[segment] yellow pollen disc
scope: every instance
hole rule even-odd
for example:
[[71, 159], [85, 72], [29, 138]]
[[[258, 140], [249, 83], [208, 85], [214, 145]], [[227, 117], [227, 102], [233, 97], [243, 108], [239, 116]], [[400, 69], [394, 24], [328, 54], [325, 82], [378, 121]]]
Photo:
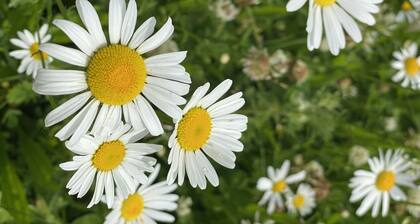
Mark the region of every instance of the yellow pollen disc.
[[95, 98], [104, 104], [113, 105], [122, 105], [131, 101], [140, 94], [144, 87], [146, 78], [146, 68], [143, 58], [134, 50], [128, 47], [120, 45], [110, 45], [98, 50], [92, 57], [87, 68], [87, 82], [90, 90]]
[[315, 0], [315, 4], [316, 4], [322, 7], [329, 6], [335, 3], [336, 0]]
[[119, 165], [120, 165], [123, 160], [125, 156], [125, 148], [124, 144], [120, 141], [116, 141], [106, 142], [99, 146], [99, 147], [95, 153], [92, 158], [92, 162], [94, 167], [101, 171], [110, 171], [117, 167]]
[[412, 6], [410, 2], [408, 1], [404, 1], [402, 5], [401, 4], [401, 8], [403, 11], [407, 11], [412, 10], [413, 7]]
[[131, 195], [129, 195], [127, 199], [126, 199], [122, 202], [121, 213], [122, 218], [127, 222], [137, 219], [142, 212], [144, 208], [144, 201], [142, 197], [137, 193]]
[[284, 181], [280, 180], [281, 181], [278, 181], [273, 185], [272, 190], [274, 192], [284, 192], [286, 190], [287, 186], [287, 185]]
[[293, 198], [293, 203], [294, 207], [299, 209], [300, 208], [304, 205], [305, 199], [302, 195], [298, 194]]
[[178, 136], [178, 142], [183, 149], [188, 151], [192, 151], [200, 149], [207, 141], [210, 136], [212, 125], [212, 121], [208, 111], [200, 107], [194, 107], [187, 112], [180, 121], [177, 130]]
[[411, 76], [413, 76], [417, 74], [420, 70], [420, 66], [416, 58], [408, 58], [410, 59], [406, 59], [404, 63], [405, 65], [405, 69], [407, 74]]
[[31, 55], [33, 59], [38, 61], [45, 60], [48, 58], [48, 54], [39, 50], [39, 44], [37, 43], [33, 43], [35, 44], [32, 44], [29, 50]]
[[335, 0], [315, 0], [315, 4], [320, 5], [318, 6], [324, 7], [329, 6], [335, 3], [337, 1]]
[[377, 183], [375, 183], [378, 190], [383, 191], [383, 192], [388, 191], [395, 185], [396, 179], [395, 173], [391, 171], [382, 171], [377, 177], [376, 182]]

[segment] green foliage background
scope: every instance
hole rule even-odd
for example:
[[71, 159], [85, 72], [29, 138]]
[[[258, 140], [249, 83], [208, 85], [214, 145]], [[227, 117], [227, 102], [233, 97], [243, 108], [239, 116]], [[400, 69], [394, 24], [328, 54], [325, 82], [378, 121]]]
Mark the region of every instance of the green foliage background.
[[[349, 149], [354, 145], [362, 145], [368, 148], [372, 155], [376, 155], [378, 148], [393, 148], [402, 147], [413, 157], [420, 158], [420, 150], [405, 142], [420, 130], [420, 91], [404, 89], [389, 79], [396, 72], [390, 68], [392, 52], [402, 47], [406, 39], [420, 43], [420, 31], [408, 32], [408, 25], [401, 24], [388, 36], [380, 34], [369, 52], [361, 44], [345, 50], [337, 57], [321, 51], [309, 52], [306, 47], [306, 9], [295, 13], [285, 13], [285, 0], [263, 0], [260, 5], [243, 7], [235, 21], [224, 23], [208, 9], [212, 1], [204, 0], [138, 0], [139, 10], [139, 22], [153, 15], [157, 18], [159, 28], [170, 15], [174, 19], [175, 31], [174, 39], [181, 50], [188, 50], [188, 56], [184, 64], [193, 78], [192, 90], [208, 81], [213, 87], [226, 78], [234, 79], [233, 91], [243, 91], [247, 103], [241, 112], [249, 116], [249, 126], [242, 139], [246, 149], [238, 157], [236, 170], [228, 170], [216, 165], [221, 181], [219, 188], [210, 187], [204, 191], [193, 189], [187, 185], [178, 189], [178, 194], [191, 197], [193, 202], [191, 215], [177, 218], [177, 223], [240, 223], [240, 219], [253, 219], [256, 210], [266, 219], [265, 210], [256, 204], [262, 195], [255, 187], [259, 177], [264, 176], [268, 165], [280, 166], [284, 159], [292, 159], [300, 153], [306, 162], [316, 160], [324, 166], [326, 177], [331, 184], [331, 191], [326, 199], [319, 201], [315, 212], [304, 220], [281, 213], [277, 213], [271, 217], [278, 223], [400, 223], [405, 219], [409, 223], [420, 222], [403, 211], [398, 212], [399, 204], [394, 204], [387, 218], [372, 219], [367, 216], [360, 218], [353, 215], [358, 204], [349, 204], [350, 189], [346, 186], [356, 168], [348, 162]], [[61, 223], [86, 224], [101, 223], [108, 211], [103, 204], [86, 210], [91, 194], [80, 200], [67, 195], [65, 185], [71, 174], [60, 170], [58, 164], [71, 159], [71, 154], [54, 136], [61, 124], [48, 129], [43, 126], [43, 120], [47, 113], [67, 98], [39, 96], [32, 92], [31, 78], [15, 73], [19, 62], [9, 57], [8, 52], [13, 49], [8, 39], [16, 36], [16, 32], [25, 28], [34, 31], [43, 23], [49, 23], [56, 18], [64, 18], [81, 23], [74, 6], [74, 0], [1, 0], [0, 5], [0, 72], [0, 223]], [[243, 73], [241, 61], [251, 46], [264, 47], [273, 52], [280, 48], [288, 52], [293, 60], [301, 59], [308, 64], [310, 73], [307, 81], [299, 84], [287, 76], [269, 81], [253, 82]], [[339, 84], [342, 79], [350, 79], [359, 92], [356, 97], [342, 97], [346, 94]], [[99, 13], [103, 24], [107, 24], [108, 0], [91, 0]], [[53, 35], [53, 42], [71, 46], [69, 39], [55, 27], [51, 26], [50, 31]], [[396, 131], [386, 132], [384, 128], [385, 119], [392, 116], [398, 120]], [[146, 141], [166, 145], [169, 133]], [[397, 12], [401, 1], [388, 1], [389, 12]], [[168, 169], [166, 163], [167, 149], [165, 156], [158, 158], [163, 165], [162, 180]], [[220, 64], [220, 56], [225, 53], [230, 55], [230, 63]], [[344, 219], [341, 214], [344, 209], [350, 211], [350, 217]], [[364, 27], [364, 31], [381, 29], [380, 24], [372, 28]], [[171, 120], [161, 115], [164, 124], [171, 124]], [[68, 66], [55, 60], [55, 65]], [[306, 106], [301, 109], [302, 99]]]

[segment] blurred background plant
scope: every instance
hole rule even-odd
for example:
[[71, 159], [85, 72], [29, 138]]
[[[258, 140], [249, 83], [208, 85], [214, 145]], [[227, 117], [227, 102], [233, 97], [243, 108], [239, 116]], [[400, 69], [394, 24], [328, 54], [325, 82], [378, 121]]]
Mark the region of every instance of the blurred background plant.
[[[294, 13], [285, 13], [285, 0], [137, 0], [140, 14], [138, 20], [142, 21], [151, 16], [155, 16], [160, 27], [169, 15], [174, 19], [175, 31], [174, 39], [157, 51], [189, 50], [187, 60], [184, 64], [192, 76], [194, 88], [208, 81], [214, 86], [226, 78], [234, 79], [234, 92], [243, 90], [247, 103], [242, 112], [249, 117], [249, 126], [242, 139], [246, 148], [238, 157], [237, 167], [233, 170], [216, 167], [221, 180], [220, 186], [202, 191], [185, 185], [177, 190], [181, 196], [177, 213], [177, 223], [386, 223], [419, 223], [420, 207], [412, 204], [419, 203], [419, 190], [410, 190], [408, 203], [393, 203], [389, 216], [385, 218], [356, 217], [354, 214], [358, 204], [350, 204], [348, 183], [355, 169], [366, 166], [367, 155], [376, 155], [378, 148], [403, 148], [417, 164], [420, 157], [420, 92], [404, 88], [390, 80], [395, 71], [391, 68], [392, 52], [401, 48], [409, 40], [420, 43], [420, 24], [418, 20], [413, 23], [397, 22], [394, 16], [401, 11], [402, 1], [386, 1], [378, 18], [378, 25], [364, 28], [365, 38], [363, 44], [351, 44], [337, 58], [324, 51], [309, 52], [306, 47], [305, 10]], [[67, 160], [72, 156], [54, 136], [59, 127], [45, 128], [43, 122], [45, 115], [60, 103], [56, 98], [37, 96], [32, 90], [32, 78], [17, 73], [18, 61], [12, 59], [8, 52], [15, 49], [8, 40], [15, 37], [18, 30], [27, 29], [33, 31], [56, 18], [65, 18], [80, 23], [73, 0], [2, 0], [0, 6], [0, 223], [63, 223], [84, 224], [101, 223], [108, 211], [103, 204], [87, 210], [88, 199], [77, 200], [66, 193], [65, 186], [69, 176], [58, 168], [58, 164]], [[299, 218], [280, 212], [268, 217], [264, 209], [257, 206], [261, 193], [256, 190], [256, 180], [265, 174], [267, 165], [280, 166], [285, 158], [293, 161], [292, 170], [308, 170], [307, 180], [315, 189], [317, 196], [317, 207], [311, 216]], [[91, 0], [100, 14], [102, 24], [107, 24], [108, 0]], [[70, 44], [69, 38], [52, 25], [50, 29], [55, 43]], [[167, 134], [147, 141], [167, 145]], [[157, 156], [162, 164], [166, 163], [168, 149]], [[169, 168], [163, 165], [162, 179]], [[418, 164], [412, 171], [419, 174]], [[61, 63], [56, 60], [51, 66]], [[173, 124], [167, 119], [164, 124]]]

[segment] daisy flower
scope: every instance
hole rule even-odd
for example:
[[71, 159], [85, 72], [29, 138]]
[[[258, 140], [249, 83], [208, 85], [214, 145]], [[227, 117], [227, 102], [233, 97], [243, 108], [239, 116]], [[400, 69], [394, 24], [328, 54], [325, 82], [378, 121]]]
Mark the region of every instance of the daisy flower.
[[104, 223], [109, 224], [156, 224], [156, 221], [168, 223], [174, 222], [175, 218], [165, 211], [174, 211], [177, 207], [178, 194], [170, 194], [178, 187], [174, 184], [168, 186], [166, 180], [158, 183], [152, 184], [157, 177], [161, 166], [158, 164], [152, 174], [150, 175], [147, 183], [139, 187], [137, 191], [125, 197], [117, 196], [116, 200], [112, 208], [112, 211], [108, 214]]
[[135, 143], [142, 138], [148, 133], [146, 129], [142, 131], [135, 131], [128, 125], [122, 125], [111, 130], [104, 129], [97, 135], [86, 135], [79, 140], [76, 144], [70, 145], [66, 141], [66, 147], [76, 154], [71, 161], [60, 164], [61, 169], [68, 171], [76, 171], [66, 186], [69, 190], [69, 195], [75, 195], [79, 198], [83, 197], [88, 191], [93, 183], [96, 175], [96, 181], [94, 194], [91, 201], [87, 207], [91, 207], [100, 201], [104, 191], [105, 191], [107, 206], [111, 207], [114, 201], [115, 185], [124, 198], [135, 191], [136, 182], [147, 183], [147, 177], [143, 172], [152, 172], [157, 159], [155, 159], [146, 155], [162, 150], [162, 146], [153, 144]]
[[290, 161], [286, 159], [283, 163], [280, 169], [275, 169], [270, 166], [267, 169], [268, 177], [263, 177], [259, 179], [257, 185], [257, 189], [265, 192], [262, 198], [259, 202], [260, 207], [261, 206], [268, 203], [267, 213], [271, 214], [278, 208], [280, 209], [284, 207], [283, 199], [282, 194], [285, 194], [291, 191], [290, 190], [289, 185], [295, 183], [302, 181], [306, 175], [305, 170], [288, 176], [289, 171], [290, 167]]
[[70, 139], [70, 144], [74, 144], [88, 131], [92, 124], [101, 123], [107, 120], [118, 120], [132, 125], [135, 130], [141, 130], [145, 127], [154, 136], [162, 134], [163, 130], [161, 123], [150, 102], [166, 114], [173, 118], [178, 118], [182, 115], [182, 111], [178, 106], [186, 103], [185, 99], [180, 96], [187, 94], [189, 90], [190, 76], [180, 64], [186, 58], [186, 52], [176, 52], [158, 55], [147, 58], [143, 55], [157, 48], [170, 38], [174, 30], [171, 18], [166, 22], [159, 31], [152, 35], [156, 22], [155, 18], [148, 18], [136, 31], [137, 6], [135, 0], [130, 0], [127, 8], [124, 0], [110, 0], [109, 11], [109, 43], [107, 40], [101, 26], [99, 18], [93, 6], [86, 0], [76, 0], [77, 10], [86, 29], [70, 21], [64, 20], [56, 20], [52, 22], [65, 33], [79, 49], [75, 49], [55, 44], [46, 44], [42, 46], [41, 50], [61, 61], [77, 66], [77, 70], [41, 70], [34, 84], [34, 89], [37, 93], [45, 95], [61, 95], [78, 94], [48, 114], [45, 121], [45, 126], [51, 126], [77, 113], [56, 135], [60, 140]]
[[[375, 25], [375, 18], [371, 15], [379, 12], [379, 7], [376, 5], [380, 3], [384, 0], [309, 0], [309, 13], [306, 30], [308, 34], [307, 44], [309, 50], [318, 49], [320, 48], [324, 30], [330, 51], [334, 55], [338, 55], [340, 50], [345, 48], [346, 41], [345, 36], [345, 32], [357, 43], [362, 42], [362, 37], [361, 32], [355, 20], [355, 19], [368, 25]], [[301, 8], [308, 0], [289, 0], [287, 7], [287, 11], [295, 11]]]
[[247, 117], [243, 115], [233, 113], [241, 108], [245, 103], [241, 92], [236, 93], [217, 102], [230, 88], [232, 84], [232, 80], [225, 80], [210, 92], [207, 96], [206, 94], [210, 87], [209, 82], [197, 89], [183, 110], [183, 116], [176, 122], [174, 130], [170, 137], [168, 145], [171, 149], [168, 160], [170, 168], [167, 178], [168, 183], [172, 185], [177, 177], [179, 186], [183, 184], [185, 175], [187, 175], [190, 183], [194, 188], [198, 186], [202, 189], [206, 189], [206, 177], [213, 186], [218, 186], [219, 180], [216, 172], [214, 168], [207, 158], [208, 156], [221, 165], [230, 169], [234, 169], [236, 157], [234, 152], [241, 152], [245, 146], [239, 141], [241, 133], [247, 129]]
[[300, 184], [296, 193], [297, 194], [290, 194], [287, 199], [287, 204], [288, 210], [289, 212], [294, 214], [298, 213], [302, 216], [305, 216], [311, 213], [315, 206], [316, 206], [315, 201], [315, 193], [314, 191], [309, 185], [305, 184]]
[[405, 0], [401, 5], [401, 10], [397, 15], [396, 19], [400, 22], [404, 21], [406, 19], [409, 23], [413, 23], [415, 21], [419, 18], [420, 4], [420, 0]]
[[406, 172], [412, 164], [409, 161], [405, 160], [402, 150], [392, 151], [394, 150], [389, 150], [384, 154], [381, 150], [379, 153], [379, 157], [373, 157], [368, 160], [369, 166], [371, 171], [359, 170], [355, 172], [354, 176], [350, 181], [350, 186], [353, 190], [350, 198], [350, 202], [356, 202], [362, 200], [361, 206], [357, 209], [356, 214], [360, 216], [364, 215], [368, 210], [372, 208], [372, 216], [377, 217], [382, 206], [382, 216], [386, 216], [389, 209], [391, 199], [396, 201], [407, 200], [405, 193], [401, 190], [400, 186], [415, 187], [414, 182], [416, 178]]
[[17, 33], [18, 38], [13, 38], [9, 41], [17, 47], [22, 48], [22, 49], [10, 52], [10, 56], [16, 59], [21, 60], [21, 62], [18, 68], [18, 73], [26, 73], [27, 75], [31, 75], [35, 78], [37, 75], [39, 69], [43, 68], [43, 65], [47, 66], [53, 59], [45, 52], [40, 51], [40, 45], [47, 43], [51, 39], [51, 35], [47, 34], [48, 30], [48, 25], [44, 24], [38, 31], [33, 34], [26, 29]]
[[420, 88], [420, 57], [417, 56], [418, 48], [417, 44], [413, 43], [408, 47], [400, 51], [394, 52], [393, 56], [396, 59], [392, 62], [391, 66], [395, 69], [400, 70], [391, 78], [395, 82], [401, 82], [402, 80], [401, 86], [406, 87], [411, 86], [411, 88], [416, 89]]

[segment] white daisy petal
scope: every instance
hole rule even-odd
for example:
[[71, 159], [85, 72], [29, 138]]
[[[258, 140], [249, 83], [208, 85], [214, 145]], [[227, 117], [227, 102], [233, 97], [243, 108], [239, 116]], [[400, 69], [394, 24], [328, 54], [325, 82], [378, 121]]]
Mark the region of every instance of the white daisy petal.
[[127, 7], [127, 11], [124, 18], [122, 25], [121, 32], [121, 44], [126, 45], [128, 44], [134, 32], [135, 27], [137, 18], [137, 5], [135, 0], [130, 0], [128, 5]]
[[77, 0], [76, 3], [76, 7], [80, 17], [83, 23], [91, 35], [95, 40], [94, 42], [95, 46], [95, 49], [107, 44], [106, 38], [101, 26], [98, 14], [97, 15], [96, 11], [90, 2], [86, 0]]
[[87, 55], [80, 51], [75, 49], [70, 48], [55, 44], [47, 43], [48, 44], [43, 44], [40, 48], [40, 50], [45, 52], [52, 56], [53, 57], [61, 61], [74, 65], [82, 67], [86, 67], [88, 63], [89, 59]]
[[174, 28], [172, 24], [172, 20], [170, 17], [167, 22], [163, 25], [161, 29], [148, 39], [141, 44], [137, 50], [140, 54], [143, 54], [155, 49], [161, 45], [165, 42], [171, 37], [174, 30]]
[[96, 49], [95, 44], [96, 46], [95, 41], [87, 31], [78, 25], [70, 21], [58, 19], [53, 21], [54, 26], [55, 25], [65, 33], [72, 41], [77, 47], [87, 55], [92, 55], [93, 53]]
[[126, 10], [125, 0], [110, 0], [109, 7], [109, 36], [111, 44], [116, 44], [120, 41], [121, 35], [122, 25]]

